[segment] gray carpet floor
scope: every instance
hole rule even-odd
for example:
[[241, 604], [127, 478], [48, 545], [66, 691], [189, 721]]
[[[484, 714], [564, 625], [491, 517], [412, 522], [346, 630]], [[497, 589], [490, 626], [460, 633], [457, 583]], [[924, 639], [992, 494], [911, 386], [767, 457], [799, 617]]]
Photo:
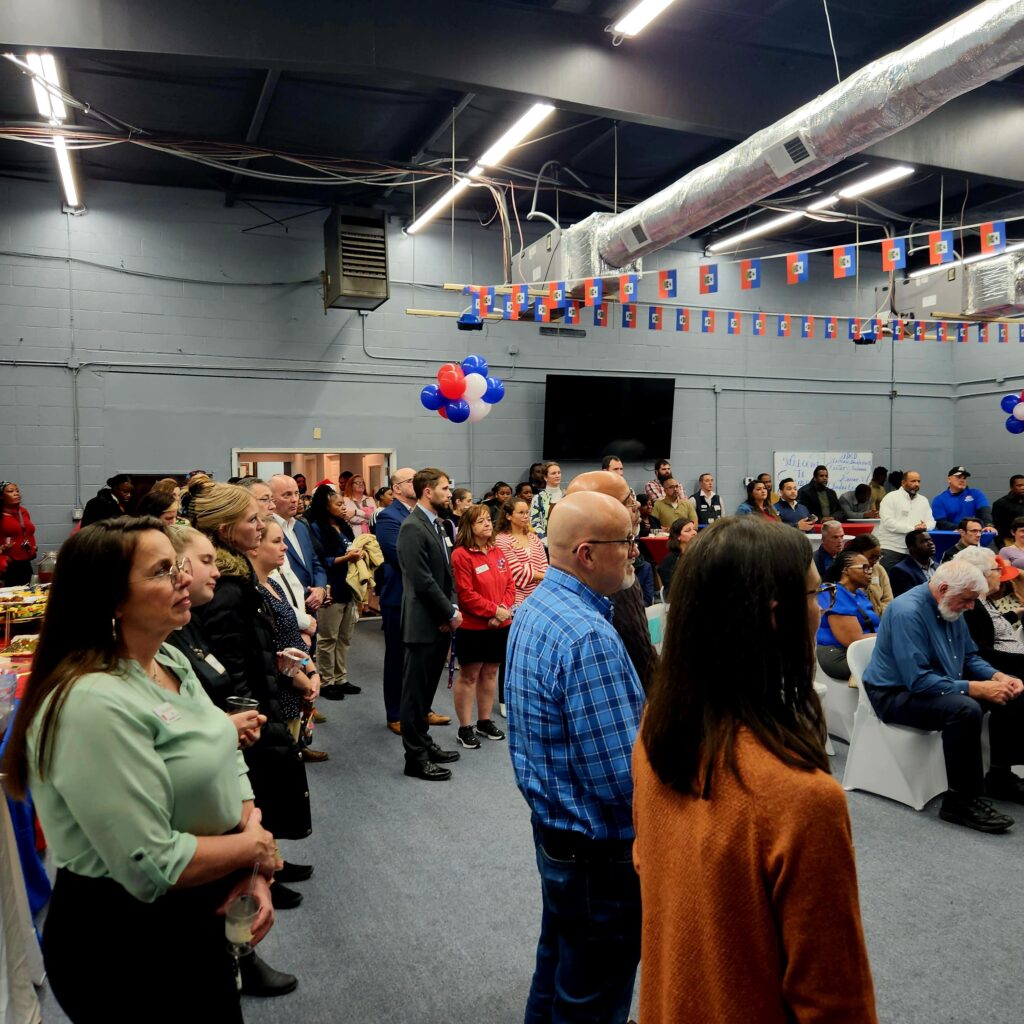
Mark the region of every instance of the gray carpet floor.
[[[384, 643], [377, 619], [358, 624], [349, 673], [364, 693], [322, 706], [330, 722], [317, 728], [315, 745], [331, 753], [329, 762], [308, 766], [314, 812], [314, 834], [306, 842], [282, 844], [288, 859], [317, 866], [313, 879], [296, 886], [306, 898], [298, 909], [278, 913], [277, 925], [259, 949], [266, 961], [301, 978], [295, 994], [272, 1000], [244, 1000], [247, 1022], [445, 1024], [517, 1024], [522, 1020], [540, 917], [540, 899], [527, 808], [513, 782], [506, 742], [485, 742], [479, 751], [462, 750], [451, 783], [429, 783], [403, 777], [401, 740], [385, 729], [380, 677]], [[879, 1017], [883, 1024], [1019, 1024], [1023, 1017], [1020, 967], [1024, 933], [1024, 809], [1018, 808], [1020, 825], [1008, 835], [986, 836], [939, 821], [935, 800], [921, 813], [871, 794], [849, 793], [864, 922], [875, 979]], [[66, 1021], [52, 999], [44, 994], [45, 1024]], [[828, 913], [820, 922], [822, 957], [832, 953]], [[434, 708], [453, 715], [450, 696], [442, 681]], [[434, 730], [442, 746], [455, 747], [454, 725]], [[837, 741], [833, 772], [841, 778], [847, 748]]]

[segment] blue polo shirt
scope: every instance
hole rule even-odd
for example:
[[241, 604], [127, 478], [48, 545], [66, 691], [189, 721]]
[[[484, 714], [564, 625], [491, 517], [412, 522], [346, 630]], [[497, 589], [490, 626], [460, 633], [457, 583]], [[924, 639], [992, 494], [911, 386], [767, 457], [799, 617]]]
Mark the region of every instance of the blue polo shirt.
[[932, 499], [931, 505], [934, 518], [938, 521], [945, 520], [955, 528], [964, 517], [979, 517], [985, 523], [990, 522], [990, 516], [986, 517], [979, 515], [981, 509], [990, 509], [990, 502], [986, 495], [978, 488], [968, 487], [955, 496], [948, 489]]
[[[836, 591], [836, 598], [833, 607], [823, 613], [815, 641], [820, 646], [843, 646], [832, 633], [831, 620], [832, 615], [851, 616], [858, 618], [865, 635], [877, 632], [879, 625], [879, 617], [875, 612], [868, 596], [861, 588], [851, 593], [846, 587], [839, 585]], [[823, 608], [827, 601], [826, 594], [821, 594], [818, 602]]]
[[784, 500], [780, 500], [773, 506], [779, 515], [782, 522], [796, 527], [799, 521], [810, 516], [810, 513], [806, 506], [798, 502], [792, 507]]

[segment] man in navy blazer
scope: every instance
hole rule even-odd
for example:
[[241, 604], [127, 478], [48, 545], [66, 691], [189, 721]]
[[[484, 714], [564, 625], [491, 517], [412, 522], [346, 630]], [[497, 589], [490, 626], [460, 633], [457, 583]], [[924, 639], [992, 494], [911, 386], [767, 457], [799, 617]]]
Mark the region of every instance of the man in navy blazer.
[[315, 550], [310, 529], [306, 523], [296, 518], [299, 505], [298, 487], [294, 478], [284, 475], [273, 475], [268, 482], [271, 488], [275, 509], [274, 518], [283, 529], [290, 566], [305, 589], [307, 609], [312, 613], [322, 605], [326, 594], [327, 576], [326, 569]]
[[927, 530], [918, 529], [909, 532], [905, 539], [909, 555], [889, 569], [889, 577], [894, 597], [897, 597], [909, 590], [931, 579], [937, 567], [934, 558], [936, 550], [934, 541]]

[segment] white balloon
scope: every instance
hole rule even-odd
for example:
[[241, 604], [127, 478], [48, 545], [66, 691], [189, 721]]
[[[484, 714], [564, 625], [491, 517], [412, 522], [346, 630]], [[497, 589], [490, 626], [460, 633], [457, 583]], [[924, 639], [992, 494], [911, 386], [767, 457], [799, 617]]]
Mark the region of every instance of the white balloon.
[[465, 376], [465, 391], [462, 397], [471, 402], [481, 398], [487, 389], [487, 382], [485, 377], [477, 373], [470, 373]]
[[1024, 402], [1019, 402], [1014, 408], [1012, 414], [1015, 419], [1024, 421]]
[[[470, 411], [469, 422], [473, 423], [478, 422], [485, 418], [491, 412], [491, 406], [478, 398], [470, 402]], [[479, 376], [474, 374], [472, 376]]]

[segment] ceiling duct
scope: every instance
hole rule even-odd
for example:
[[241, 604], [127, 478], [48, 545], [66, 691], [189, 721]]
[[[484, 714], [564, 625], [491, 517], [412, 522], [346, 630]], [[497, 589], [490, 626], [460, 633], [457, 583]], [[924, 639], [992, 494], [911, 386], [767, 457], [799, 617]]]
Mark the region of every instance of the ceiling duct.
[[602, 273], [602, 267], [620, 268], [641, 257], [697, 232], [831, 166], [900, 131], [956, 97], [1011, 72], [1024, 64], [1024, 0], [993, 0], [981, 4], [906, 47], [877, 60], [796, 111], [634, 207], [617, 215], [596, 214], [565, 232], [561, 242], [569, 251], [573, 267], [587, 266], [586, 277]]

